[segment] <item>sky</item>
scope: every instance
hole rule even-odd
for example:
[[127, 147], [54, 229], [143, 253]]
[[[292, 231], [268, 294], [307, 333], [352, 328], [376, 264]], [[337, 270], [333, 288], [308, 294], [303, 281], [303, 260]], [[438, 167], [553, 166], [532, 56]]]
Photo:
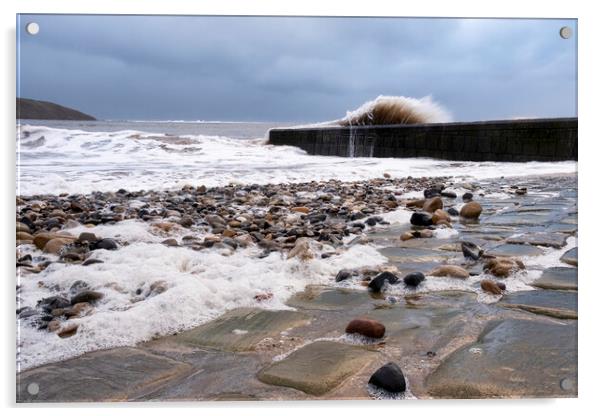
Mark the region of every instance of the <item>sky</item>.
[[[448, 110], [456, 121], [507, 119], [523, 117], [572, 117], [577, 115], [577, 20], [511, 19], [374, 18], [155, 16], [19, 15], [17, 29], [18, 55], [17, 96], [49, 101], [77, 109], [101, 119], [140, 120], [198, 120], [316, 122], [341, 118], [345, 113], [380, 95], [398, 95], [418, 98], [429, 95]], [[24, 28], [29, 21], [38, 23], [41, 31], [33, 37]], [[564, 25], [573, 29], [573, 37], [564, 40], [558, 33]]]

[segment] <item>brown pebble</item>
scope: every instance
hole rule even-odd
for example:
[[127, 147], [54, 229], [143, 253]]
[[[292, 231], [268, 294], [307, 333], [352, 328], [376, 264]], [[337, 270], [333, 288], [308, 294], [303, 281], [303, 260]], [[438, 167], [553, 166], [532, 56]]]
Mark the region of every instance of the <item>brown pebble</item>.
[[347, 326], [345, 332], [351, 334], [356, 333], [367, 337], [374, 338], [382, 338], [385, 333], [385, 326], [379, 322], [371, 319], [359, 318], [351, 321]]

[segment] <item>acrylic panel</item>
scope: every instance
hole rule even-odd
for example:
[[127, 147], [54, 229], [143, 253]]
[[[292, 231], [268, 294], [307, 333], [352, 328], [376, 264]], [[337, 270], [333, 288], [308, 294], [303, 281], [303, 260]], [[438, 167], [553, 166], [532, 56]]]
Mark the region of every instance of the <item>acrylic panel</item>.
[[577, 34], [576, 19], [468, 19], [446, 18], [81, 15], [17, 15], [16, 238], [17, 402], [407, 399], [577, 397]]

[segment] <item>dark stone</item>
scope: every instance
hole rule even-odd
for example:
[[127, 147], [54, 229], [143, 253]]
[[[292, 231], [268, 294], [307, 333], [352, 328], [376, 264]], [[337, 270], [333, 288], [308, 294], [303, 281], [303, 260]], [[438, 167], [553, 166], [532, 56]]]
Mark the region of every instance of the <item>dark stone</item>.
[[432, 188], [424, 190], [424, 197], [427, 199], [433, 198], [434, 197], [441, 196], [441, 189], [437, 188]]
[[414, 213], [413, 213], [410, 219], [410, 223], [413, 225], [418, 226], [428, 226], [433, 225], [432, 217], [430, 214], [423, 212], [416, 212]]
[[19, 319], [22, 319], [38, 315], [39, 312], [32, 308], [28, 307], [24, 307], [19, 309], [17, 314]]
[[403, 278], [404, 283], [408, 286], [414, 287], [418, 286], [421, 282], [425, 280], [425, 276], [423, 273], [419, 272], [414, 272], [407, 275]]
[[477, 260], [481, 257], [483, 253], [483, 249], [478, 246], [474, 243], [465, 241], [466, 242], [461, 242], [461, 246], [464, 257], [471, 259], [476, 261]]
[[53, 297], [44, 298], [38, 301], [38, 306], [43, 308], [45, 311], [49, 312], [54, 309], [61, 308], [66, 308], [72, 305], [69, 300], [61, 296], [51, 296]]
[[369, 379], [369, 383], [377, 387], [392, 393], [403, 393], [406, 389], [406, 385], [404, 376], [402, 371], [397, 364], [390, 362], [377, 370]]
[[381, 292], [387, 282], [390, 284], [395, 284], [399, 282], [399, 278], [390, 272], [386, 271], [386, 272], [381, 273], [373, 279], [370, 282], [368, 286], [372, 291], [377, 292]]
[[84, 266], [86, 266], [99, 263], [104, 263], [104, 261], [97, 259], [96, 259], [90, 258], [92, 259], [88, 259], [81, 264]]
[[373, 217], [369, 217], [365, 222], [368, 226], [375, 226], [377, 224], [377, 220]]
[[98, 239], [96, 235], [92, 233], [88, 232], [82, 232], [79, 236], [78, 240], [76, 240], [80, 243], [86, 242], [91, 243], [96, 242]]
[[338, 272], [335, 278], [335, 281], [338, 282], [351, 278], [352, 274], [348, 271], [346, 270], [342, 270]]
[[457, 194], [453, 192], [449, 191], [444, 191], [443, 193], [442, 191], [440, 195], [443, 197], [451, 198], [453, 199], [457, 198]]
[[74, 305], [77, 303], [84, 302], [93, 303], [105, 296], [100, 292], [89, 290], [84, 290], [71, 298], [70, 305]]
[[472, 200], [473, 198], [473, 194], [469, 192], [468, 192], [462, 195], [462, 197], [463, 201], [467, 202]]
[[117, 243], [112, 239], [110, 238], [104, 238], [94, 243], [90, 246], [92, 250], [100, 249], [111, 250], [116, 250], [118, 247]]
[[452, 216], [459, 216], [459, 212], [456, 208], [452, 207], [451, 207], [447, 209], [447, 213], [451, 215]]

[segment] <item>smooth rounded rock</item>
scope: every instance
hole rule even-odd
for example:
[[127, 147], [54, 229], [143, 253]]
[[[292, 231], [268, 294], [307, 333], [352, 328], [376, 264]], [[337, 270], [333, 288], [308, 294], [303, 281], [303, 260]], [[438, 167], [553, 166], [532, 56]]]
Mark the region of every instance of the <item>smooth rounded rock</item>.
[[392, 273], [387, 271], [381, 273], [369, 282], [368, 286], [372, 291], [377, 292], [381, 292], [387, 283], [391, 284], [395, 284], [399, 282], [399, 278]]
[[413, 225], [418, 226], [428, 226], [433, 225], [432, 217], [429, 213], [423, 212], [416, 212], [414, 213], [413, 213], [410, 219], [410, 223]]
[[428, 199], [424, 202], [422, 209], [427, 212], [432, 213], [436, 212], [435, 211], [443, 208], [443, 203], [441, 198], [439, 197], [436, 197]]
[[462, 278], [464, 279], [469, 277], [471, 275], [465, 269], [460, 266], [454, 265], [444, 265], [436, 268], [429, 273], [430, 275], [438, 277], [447, 277]]
[[377, 370], [369, 379], [369, 383], [377, 387], [385, 390], [391, 393], [403, 393], [406, 389], [406, 384], [404, 374], [397, 364], [390, 362]]
[[414, 272], [407, 275], [403, 278], [404, 283], [408, 286], [412, 287], [416, 287], [425, 280], [425, 276], [423, 273], [419, 272]]
[[491, 293], [491, 294], [498, 295], [502, 294], [502, 290], [494, 281], [487, 279], [485, 279], [480, 282], [480, 286], [483, 291]]
[[467, 203], [461, 208], [460, 212], [460, 216], [464, 218], [471, 219], [478, 219], [482, 211], [482, 207], [481, 206], [478, 202], [472, 201]]
[[363, 318], [359, 318], [351, 321], [347, 326], [345, 332], [349, 334], [359, 334], [367, 337], [374, 338], [382, 338], [385, 333], [385, 326], [379, 322], [375, 320]]

